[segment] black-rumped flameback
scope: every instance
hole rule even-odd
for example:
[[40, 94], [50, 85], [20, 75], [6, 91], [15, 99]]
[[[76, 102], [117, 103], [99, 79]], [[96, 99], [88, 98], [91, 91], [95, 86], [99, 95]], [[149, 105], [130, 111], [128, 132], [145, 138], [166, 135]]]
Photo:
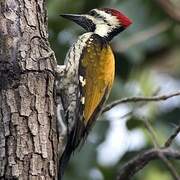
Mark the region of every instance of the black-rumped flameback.
[[73, 21], [83, 27], [87, 32], [78, 37], [78, 39], [71, 47], [66, 56], [65, 63], [64, 77], [62, 79], [61, 83], [63, 95], [61, 98], [64, 106], [65, 116], [65, 121], [67, 128], [67, 143], [60, 161], [59, 179], [61, 179], [65, 168], [69, 160], [72, 153], [79, 145], [83, 143], [96, 119], [97, 119], [101, 112], [102, 108], [108, 97], [114, 80], [115, 68], [114, 55], [108, 42], [115, 36], [127, 28], [132, 22], [131, 20], [122, 13], [120, 11], [108, 8], [102, 8], [100, 9], [94, 9], [86, 14], [66, 14], [60, 15], [63, 17]]

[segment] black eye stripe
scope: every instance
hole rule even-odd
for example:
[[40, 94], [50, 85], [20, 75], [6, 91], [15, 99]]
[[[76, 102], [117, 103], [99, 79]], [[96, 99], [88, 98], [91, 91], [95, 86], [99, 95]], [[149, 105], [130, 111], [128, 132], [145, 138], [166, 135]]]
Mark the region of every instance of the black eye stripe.
[[92, 10], [92, 12], [91, 10], [89, 14], [95, 17], [98, 17], [103, 19], [104, 17], [99, 14], [94, 10]]
[[92, 10], [89, 12], [89, 16], [90, 15], [94, 17], [102, 19], [108, 26], [111, 26], [109, 22], [108, 22], [104, 16], [102, 16], [95, 11], [96, 10]]
[[89, 15], [91, 15], [95, 17], [98, 15], [96, 11], [95, 10], [91, 10], [89, 13]]

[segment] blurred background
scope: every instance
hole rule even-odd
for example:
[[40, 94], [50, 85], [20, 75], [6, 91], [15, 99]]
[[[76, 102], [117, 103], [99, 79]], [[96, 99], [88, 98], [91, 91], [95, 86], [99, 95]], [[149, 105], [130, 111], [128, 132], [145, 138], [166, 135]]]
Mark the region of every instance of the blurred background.
[[[137, 96], [148, 96], [164, 94], [168, 94], [180, 90], [180, 0], [99, 0], [95, 1], [75, 0], [48, 0], [48, 6], [49, 28], [49, 39], [53, 50], [54, 50], [59, 64], [63, 63], [66, 53], [71, 45], [84, 30], [79, 26], [60, 17], [60, 13], [85, 13], [93, 8], [104, 7], [109, 7], [118, 9], [122, 11], [133, 20], [133, 24], [129, 28], [114, 39], [111, 44], [115, 53], [116, 61], [116, 78], [114, 84], [108, 103], [124, 97]], [[180, 122], [180, 97], [175, 97], [166, 101], [146, 103], [134, 103], [122, 104], [103, 114], [96, 124], [89, 136], [87, 142], [79, 152], [77, 151], [71, 160], [65, 176], [65, 180], [112, 180], [116, 179], [118, 171], [122, 165], [142, 151], [147, 149], [153, 147], [153, 144], [147, 130], [144, 125], [143, 120], [145, 119], [149, 120], [155, 131], [159, 144], [162, 145]], [[148, 164], [143, 170], [136, 174], [133, 180], [171, 180], [172, 178], [165, 165], [160, 161], [156, 160]], [[174, 144], [175, 148], [180, 148], [180, 136], [178, 136]], [[172, 161], [176, 168], [180, 172], [180, 162]]]

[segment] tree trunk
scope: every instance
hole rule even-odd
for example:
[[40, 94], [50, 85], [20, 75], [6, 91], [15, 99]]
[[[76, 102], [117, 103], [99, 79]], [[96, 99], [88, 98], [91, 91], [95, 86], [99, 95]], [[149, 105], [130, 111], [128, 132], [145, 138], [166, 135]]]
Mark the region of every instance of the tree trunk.
[[0, 3], [0, 179], [20, 179], [24, 180], [29, 179], [56, 179], [57, 169], [57, 157], [58, 137], [57, 139], [54, 99], [54, 67], [56, 66], [56, 62], [50, 52], [52, 52], [49, 46], [48, 40], [47, 23], [47, 17], [45, 4], [44, 0], [1, 0]]

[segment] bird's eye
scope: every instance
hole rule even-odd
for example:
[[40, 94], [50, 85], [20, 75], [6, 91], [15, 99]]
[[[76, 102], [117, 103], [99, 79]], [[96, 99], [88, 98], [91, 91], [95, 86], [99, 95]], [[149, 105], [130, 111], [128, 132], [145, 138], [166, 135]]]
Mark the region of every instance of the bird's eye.
[[88, 13], [92, 16], [96, 16], [97, 13], [93, 10]]

